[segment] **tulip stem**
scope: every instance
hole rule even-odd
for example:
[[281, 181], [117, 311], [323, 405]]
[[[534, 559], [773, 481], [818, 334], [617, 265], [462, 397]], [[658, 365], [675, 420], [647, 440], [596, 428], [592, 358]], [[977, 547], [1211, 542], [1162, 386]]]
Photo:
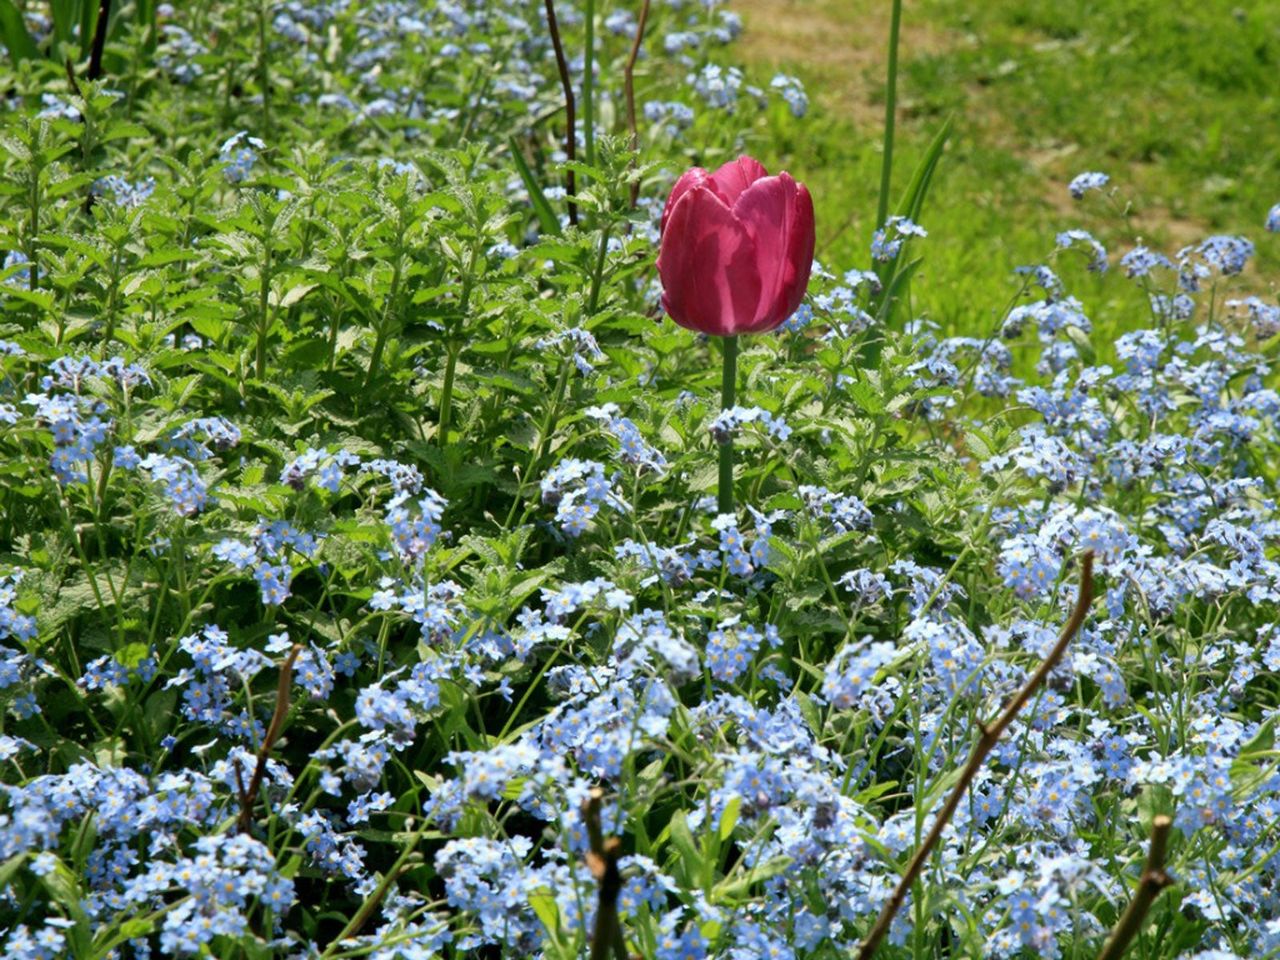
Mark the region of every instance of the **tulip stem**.
[[[718, 508], [720, 514], [735, 514], [734, 485], [734, 451], [732, 434], [720, 445], [719, 462]], [[735, 404], [736, 372], [738, 348], [738, 336], [728, 336], [723, 338], [722, 411], [729, 411]]]

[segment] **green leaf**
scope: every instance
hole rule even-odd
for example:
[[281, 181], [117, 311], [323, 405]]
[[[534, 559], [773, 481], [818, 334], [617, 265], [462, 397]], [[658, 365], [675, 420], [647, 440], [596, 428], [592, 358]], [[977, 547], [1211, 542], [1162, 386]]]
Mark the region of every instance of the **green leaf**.
[[[918, 222], [931, 182], [953, 126], [953, 117], [948, 117], [933, 138], [913, 173], [905, 193], [897, 208], [897, 214]], [[910, 243], [905, 243], [897, 255], [876, 270], [884, 287], [872, 313], [882, 322], [887, 319], [895, 299], [905, 296], [908, 281], [920, 262], [918, 258], [899, 270], [899, 263]], [[874, 342], [864, 353], [864, 361], [872, 361], [878, 350], [878, 342]]]
[[91, 51], [92, 41], [96, 29], [100, 4], [91, 0], [79, 0], [79, 34], [81, 46], [80, 55], [82, 59], [87, 57]]
[[802, 690], [797, 690], [794, 695], [800, 709], [801, 714], [815, 736], [820, 736], [822, 732], [822, 725], [820, 713], [812, 698]]
[[91, 184], [96, 179], [97, 175], [93, 173], [81, 173], [67, 176], [51, 184], [47, 190], [46, 195], [51, 198], [57, 198], [65, 196]]
[[899, 783], [893, 779], [873, 784], [856, 795], [853, 799], [858, 805], [867, 806], [880, 797], [895, 790]]
[[70, 40], [73, 34], [73, 28], [79, 24], [81, 0], [50, 0], [50, 11], [52, 15], [54, 37], [58, 43], [66, 42]]
[[72, 919], [82, 923], [85, 919], [81, 893], [76, 877], [64, 863], [58, 861], [53, 870], [41, 876], [40, 881], [52, 900], [63, 908]]
[[310, 282], [293, 286], [280, 297], [278, 306], [282, 308], [287, 308], [292, 306], [300, 301], [312, 290], [318, 285]]
[[5, 296], [11, 298], [24, 301], [32, 304], [46, 312], [52, 312], [56, 302], [53, 294], [43, 290], [31, 290], [25, 287], [11, 286], [5, 290]]
[[157, 5], [155, 0], [135, 0], [135, 21], [147, 30], [147, 37], [146, 48], [148, 52], [153, 52], [157, 43], [156, 12]]
[[146, 138], [151, 135], [149, 130], [140, 124], [120, 121], [112, 124], [103, 134], [101, 139], [104, 143], [120, 139], [133, 138]]
[[777, 856], [757, 865], [746, 872], [723, 880], [715, 886], [711, 899], [715, 903], [735, 901], [750, 894], [753, 888], [764, 881], [785, 872], [793, 861], [789, 856]]
[[898, 213], [914, 221], [919, 217], [939, 160], [951, 133], [954, 118], [950, 115], [938, 130], [913, 174], [903, 198], [898, 207]]
[[727, 840], [732, 834], [738, 820], [741, 803], [741, 796], [734, 795], [726, 804], [721, 816], [718, 830], [718, 834], [721, 841]]
[[0, 0], [0, 38], [15, 64], [27, 59], [39, 59], [40, 52], [33, 38], [26, 30], [21, 13], [11, 0]]
[[851, 382], [845, 387], [845, 391], [858, 407], [868, 414], [873, 416], [883, 413], [885, 409], [883, 400], [877, 390], [866, 379], [858, 379]]
[[672, 816], [666, 831], [678, 854], [685, 878], [691, 880], [699, 876], [702, 856], [689, 828], [685, 812], [678, 809]]
[[529, 903], [549, 935], [555, 937], [559, 929], [559, 917], [557, 903], [553, 892], [549, 888], [541, 887], [529, 892]]
[[17, 871], [21, 869], [26, 859], [26, 854], [17, 854], [0, 865], [0, 889], [9, 889], [12, 880]]
[[1076, 325], [1070, 325], [1065, 328], [1067, 336], [1077, 348], [1082, 364], [1091, 365], [1095, 362], [1096, 354], [1088, 333]]
[[531, 202], [544, 234], [557, 235], [561, 233], [559, 220], [524, 158], [515, 137], [510, 137], [508, 141], [512, 156], [520, 176], [529, 194]]

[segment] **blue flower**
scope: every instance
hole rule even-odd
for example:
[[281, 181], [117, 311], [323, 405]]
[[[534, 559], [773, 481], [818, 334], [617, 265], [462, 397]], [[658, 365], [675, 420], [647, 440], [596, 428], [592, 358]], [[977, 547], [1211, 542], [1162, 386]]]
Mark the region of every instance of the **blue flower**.
[[793, 116], [799, 118], [804, 117], [807, 112], [809, 102], [802, 83], [798, 78], [783, 74], [777, 74], [771, 80], [770, 87], [780, 95], [787, 104]]
[[223, 171], [228, 183], [240, 183], [248, 178], [259, 157], [259, 152], [266, 149], [266, 143], [259, 138], [251, 136], [245, 131], [241, 131], [224, 141], [219, 150], [219, 155], [225, 165]]
[[1146, 246], [1139, 245], [1124, 255], [1120, 261], [1121, 267], [1125, 269], [1126, 276], [1133, 278], [1148, 276], [1155, 268], [1172, 269], [1174, 264], [1161, 253], [1149, 250]]
[[1076, 200], [1082, 199], [1086, 193], [1092, 190], [1100, 190], [1108, 183], [1110, 178], [1107, 174], [1099, 172], [1084, 172], [1074, 177], [1068, 186], [1069, 194]]
[[287, 563], [274, 564], [260, 563], [254, 569], [254, 577], [260, 586], [262, 603], [268, 606], [280, 606], [290, 595], [290, 585], [293, 571], [291, 565]]
[[147, 177], [133, 184], [118, 175], [109, 175], [95, 180], [90, 192], [97, 196], [107, 198], [123, 209], [132, 209], [142, 204], [154, 192], [156, 184], [154, 177]]
[[871, 255], [873, 259], [883, 262], [891, 260], [898, 256], [904, 244], [912, 237], [927, 237], [927, 231], [906, 217], [895, 215], [886, 220], [884, 226], [877, 229], [873, 236], [871, 247]]

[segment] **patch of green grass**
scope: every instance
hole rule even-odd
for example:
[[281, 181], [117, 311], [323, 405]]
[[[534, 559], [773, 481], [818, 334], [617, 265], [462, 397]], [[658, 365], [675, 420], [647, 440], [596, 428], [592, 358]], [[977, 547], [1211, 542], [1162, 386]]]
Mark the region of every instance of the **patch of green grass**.
[[[930, 232], [926, 270], [913, 289], [913, 308], [939, 323], [945, 333], [980, 335], [989, 329], [1015, 289], [1014, 266], [1043, 261], [1055, 231], [1076, 226], [1093, 231], [1115, 257], [1140, 240], [1169, 253], [1214, 232], [1242, 233], [1257, 243], [1258, 255], [1248, 270], [1247, 286], [1270, 295], [1280, 262], [1280, 238], [1261, 229], [1267, 210], [1280, 199], [1280, 98], [1276, 82], [1280, 48], [1280, 6], [1266, 2], [1240, 3], [1231, 11], [1218, 4], [1121, 0], [1046, 4], [1030, 0], [976, 5], [956, 0], [926, 0], [906, 6], [901, 54], [899, 136], [894, 183], [901, 190], [934, 130], [952, 113], [957, 125], [921, 220]], [[752, 61], [795, 72], [815, 90], [840, 90], [840, 96], [817, 97], [814, 111], [789, 134], [771, 130], [775, 144], [791, 151], [785, 163], [812, 186], [818, 207], [820, 257], [840, 267], [866, 265], [878, 180], [880, 126], [875, 117], [883, 104], [884, 36], [873, 56], [848, 57], [843, 76], [833, 77], [839, 46], [866, 43], [865, 30], [878, 27], [879, 6], [867, 2], [803, 5], [753, 0], [744, 12], [747, 31], [769, 27], [772, 17], [823, 17], [822, 49], [803, 56], [757, 35], [744, 51]], [[1116, 304], [1089, 303], [1098, 318], [1093, 341], [1102, 349], [1118, 331], [1148, 319], [1140, 290]], [[1116, 203], [1095, 195], [1078, 204], [1069, 200], [1065, 184], [1077, 173], [1091, 168], [1111, 174]], [[1100, 288], [1075, 264], [1062, 270], [1070, 290], [1085, 299]]]

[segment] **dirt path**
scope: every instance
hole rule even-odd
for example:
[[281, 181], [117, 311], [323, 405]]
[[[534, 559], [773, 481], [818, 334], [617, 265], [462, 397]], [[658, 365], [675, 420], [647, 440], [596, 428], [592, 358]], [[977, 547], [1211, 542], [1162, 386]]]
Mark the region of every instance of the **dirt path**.
[[[890, 17], [887, 3], [864, 0], [733, 0], [732, 8], [743, 16], [744, 30], [739, 49], [746, 61], [774, 67], [804, 63], [811, 76], [810, 95], [830, 110], [851, 117], [857, 125], [878, 128], [883, 119], [882, 92]], [[901, 53], [942, 51], [954, 40], [932, 29], [912, 15], [912, 3], [905, 3], [900, 42]]]

